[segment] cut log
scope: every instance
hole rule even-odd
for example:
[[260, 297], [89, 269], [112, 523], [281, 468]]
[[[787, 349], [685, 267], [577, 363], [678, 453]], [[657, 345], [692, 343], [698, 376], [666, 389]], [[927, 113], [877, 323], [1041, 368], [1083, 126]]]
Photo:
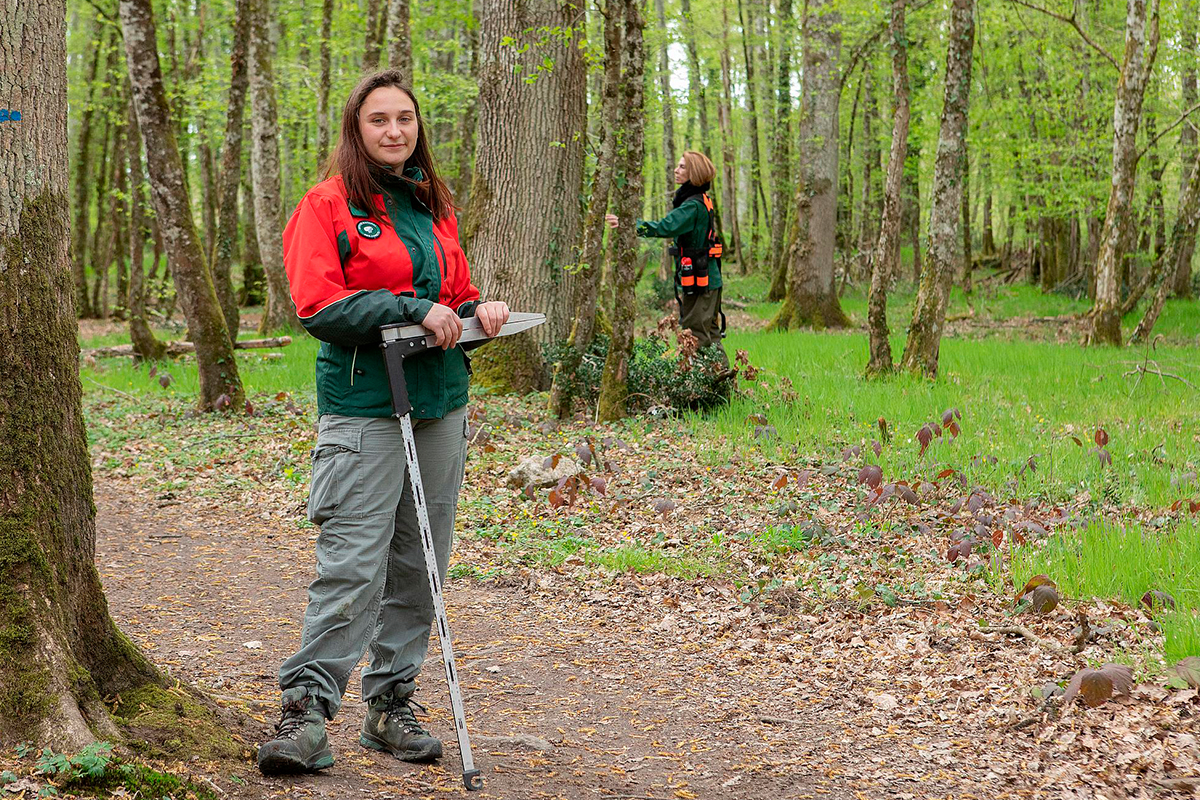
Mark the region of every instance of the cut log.
[[[262, 349], [282, 347], [290, 344], [293, 339], [289, 336], [249, 340], [239, 340], [234, 343], [234, 349]], [[81, 351], [81, 356], [102, 357], [112, 357], [131, 356], [135, 355], [132, 343], [114, 346], [97, 348]], [[190, 341], [166, 342], [166, 354], [170, 356], [176, 356], [195, 352], [195, 345]]]

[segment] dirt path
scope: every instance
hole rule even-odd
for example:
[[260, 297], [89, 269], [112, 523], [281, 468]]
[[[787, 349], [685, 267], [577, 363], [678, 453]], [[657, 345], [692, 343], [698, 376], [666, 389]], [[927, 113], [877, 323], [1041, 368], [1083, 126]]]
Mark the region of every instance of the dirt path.
[[[698, 587], [690, 598], [647, 578], [631, 595], [585, 589], [552, 572], [514, 587], [460, 580], [449, 584], [449, 605], [476, 759], [488, 783], [480, 798], [742, 798], [985, 797], [1009, 783], [988, 765], [1006, 760], [1002, 752], [973, 756], [979, 732], [934, 730], [938, 708], [917, 719], [892, 703], [862, 698], [836, 675], [863, 640], [812, 650], [804, 643], [817, 637], [795, 625], [771, 630], [748, 606], [736, 612]], [[462, 791], [440, 665], [431, 652], [419, 697], [430, 706], [432, 731], [447, 739], [447, 757], [436, 766], [409, 766], [358, 746], [357, 733], [364, 709], [354, 676], [343, 711], [329, 728], [337, 765], [318, 776], [265, 780], [253, 769], [248, 748], [265, 739], [276, 716], [276, 667], [295, 648], [312, 560], [312, 532], [290, 530], [278, 519], [194, 500], [148, 499], [109, 477], [95, 484], [98, 513], [97, 560], [116, 622], [169, 672], [247, 710], [234, 733], [248, 745], [246, 763], [210, 777], [233, 797], [438, 797]], [[517, 735], [538, 737], [552, 745], [547, 753], [494, 738]], [[719, 634], [720, 647], [700, 645], [699, 626]]]

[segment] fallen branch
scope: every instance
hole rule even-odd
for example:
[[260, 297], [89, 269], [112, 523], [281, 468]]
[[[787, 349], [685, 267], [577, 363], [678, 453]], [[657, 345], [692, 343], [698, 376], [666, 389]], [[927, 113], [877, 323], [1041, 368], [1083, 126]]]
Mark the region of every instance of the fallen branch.
[[[289, 336], [260, 339], [235, 341], [233, 345], [234, 349], [263, 349], [283, 347], [291, 343], [293, 339]], [[106, 357], [134, 356], [135, 352], [132, 343], [114, 346], [89, 349], [81, 352], [81, 356]], [[166, 355], [176, 356], [195, 352], [195, 344], [186, 340], [166, 343]]]
[[997, 633], [1022, 637], [1040, 646], [1050, 649], [1061, 649], [1061, 645], [1055, 642], [1048, 641], [1043, 639], [1025, 627], [1015, 626], [981, 626], [978, 630], [985, 633]]
[[1167, 372], [1163, 372], [1160, 368], [1154, 367], [1154, 368], [1139, 364], [1133, 369], [1123, 373], [1123, 377], [1127, 377], [1135, 374], [1139, 376], [1134, 388], [1136, 389], [1143, 375], [1148, 374], [1158, 376], [1161, 382], [1163, 378], [1171, 378], [1177, 380], [1196, 391], [1198, 389], [1195, 385], [1183, 377]]
[[808, 724], [805, 721], [798, 719], [764, 716], [760, 716], [758, 719], [762, 722], [767, 724], [788, 725], [804, 725]]

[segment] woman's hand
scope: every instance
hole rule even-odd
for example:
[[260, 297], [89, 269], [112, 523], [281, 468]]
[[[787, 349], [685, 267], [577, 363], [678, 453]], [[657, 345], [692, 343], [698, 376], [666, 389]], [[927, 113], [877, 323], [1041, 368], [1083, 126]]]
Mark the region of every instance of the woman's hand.
[[605, 219], [606, 222], [609, 227], [614, 229], [618, 227], [619, 223], [618, 217], [614, 214], [606, 214]]
[[476, 307], [475, 316], [479, 319], [485, 333], [489, 338], [497, 335], [503, 325], [507, 322], [510, 312], [509, 308], [505, 302], [496, 301], [482, 303]]
[[420, 324], [436, 336], [436, 344], [445, 351], [455, 346], [462, 332], [462, 321], [454, 311], [445, 305], [435, 304], [427, 314]]

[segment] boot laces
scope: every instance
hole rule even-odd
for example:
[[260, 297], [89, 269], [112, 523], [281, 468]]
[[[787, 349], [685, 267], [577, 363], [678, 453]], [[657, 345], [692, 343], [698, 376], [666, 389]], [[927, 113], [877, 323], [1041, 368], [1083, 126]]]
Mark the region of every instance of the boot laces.
[[306, 697], [297, 699], [288, 699], [283, 702], [280, 721], [275, 726], [276, 738], [286, 738], [293, 741], [307, 723], [307, 715], [310, 698]]
[[394, 719], [401, 725], [403, 732], [424, 735], [428, 735], [427, 731], [421, 727], [416, 718], [413, 707], [417, 708], [424, 714], [429, 713], [425, 707], [410, 697], [405, 697], [393, 695], [387, 699], [383, 712], [386, 718]]

